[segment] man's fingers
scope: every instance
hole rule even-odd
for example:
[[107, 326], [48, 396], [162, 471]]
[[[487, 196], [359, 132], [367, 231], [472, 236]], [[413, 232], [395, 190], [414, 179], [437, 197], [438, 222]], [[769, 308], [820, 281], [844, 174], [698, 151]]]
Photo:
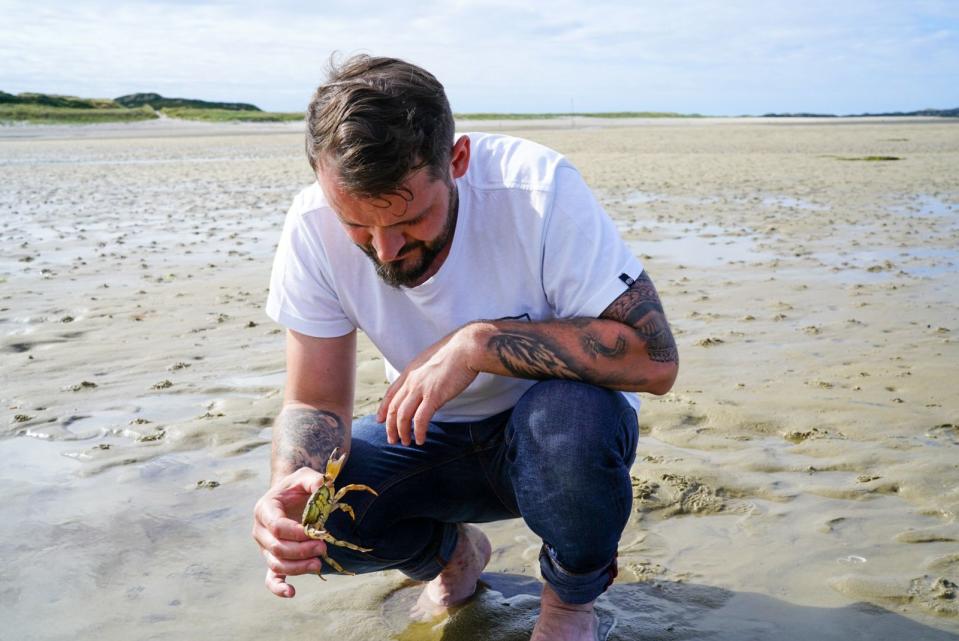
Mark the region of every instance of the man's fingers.
[[295, 595], [295, 588], [286, 582], [286, 576], [317, 572], [321, 569], [322, 563], [317, 557], [326, 553], [325, 543], [313, 540], [307, 536], [300, 522], [286, 515], [297, 506], [300, 510], [307, 497], [323, 483], [324, 476], [317, 471], [307, 468], [302, 468], [279, 480], [275, 486], [256, 503], [253, 536], [260, 547], [268, 566], [265, 578], [266, 587], [277, 596], [288, 599]]
[[278, 559], [287, 560], [306, 560], [318, 557], [326, 554], [326, 544], [321, 541], [313, 541], [298, 543], [291, 543], [280, 540], [276, 540], [273, 544], [265, 548]]
[[292, 598], [295, 594], [295, 588], [286, 582], [286, 576], [277, 574], [269, 568], [266, 573], [265, 582], [267, 588], [276, 595], [283, 598]]
[[300, 522], [287, 517], [277, 501], [273, 500], [261, 500], [255, 508], [252, 535], [259, 546], [264, 549], [268, 549], [280, 540], [293, 544], [297, 543], [301, 545], [312, 540], [306, 534]]
[[378, 423], [383, 423], [386, 419], [388, 406], [392, 396], [390, 392], [392, 388], [389, 388], [380, 403], [376, 412], [375, 418]]
[[408, 391], [404, 386], [402, 389], [398, 389], [393, 396], [387, 411], [385, 424], [388, 442], [394, 445], [402, 440], [402, 436], [400, 430], [401, 424], [399, 418], [399, 412], [409, 395]]
[[324, 476], [314, 470], [307, 468], [301, 468], [295, 472], [283, 478], [265, 495], [257, 503], [254, 509], [255, 520], [264, 526], [278, 538], [299, 541], [308, 539], [298, 521], [294, 520], [291, 516], [299, 517], [299, 514], [289, 514], [294, 510], [302, 510], [308, 496], [324, 482]]
[[264, 528], [260, 527], [254, 530], [254, 538], [261, 549], [268, 552], [278, 559], [291, 560], [303, 560], [326, 555], [326, 544], [322, 541], [309, 539], [303, 542], [296, 542], [278, 539]]
[[414, 434], [415, 441], [417, 445], [424, 445], [430, 420], [435, 412], [435, 408], [429, 398], [424, 397], [413, 418]]
[[387, 415], [387, 411], [396, 393], [402, 385], [402, 383], [405, 379], [405, 376], [401, 376], [389, 386], [382, 400], [379, 405], [376, 415], [376, 421], [382, 423], [386, 420]]
[[271, 489], [270, 493], [282, 498], [288, 492], [293, 491], [309, 494], [316, 490], [323, 481], [323, 474], [317, 471], [307, 467], [302, 467], [283, 478]]
[[397, 430], [403, 444], [409, 446], [412, 442], [412, 420], [421, 402], [421, 396], [418, 394], [408, 394], [400, 403], [396, 415]]
[[280, 538], [287, 538], [293, 540], [305, 540], [305, 535], [300, 526], [300, 533], [296, 534], [292, 525], [299, 525], [298, 522], [287, 516], [287, 510], [281, 499], [275, 496], [267, 496], [260, 500], [254, 509], [255, 522], [260, 524]]
[[396, 414], [397, 408], [395, 404], [391, 404], [387, 411], [385, 422], [385, 428], [388, 442], [392, 445], [398, 444], [399, 438], [396, 422]]
[[281, 515], [272, 515], [261, 521], [264, 527], [277, 539], [281, 539], [291, 541], [306, 541], [311, 540], [304, 531], [302, 524], [298, 521], [292, 519]]
[[293, 576], [311, 573], [318, 573], [322, 568], [322, 563], [320, 559], [316, 558], [295, 561], [279, 559], [268, 552], [264, 550], [263, 554], [269, 569], [278, 575]]

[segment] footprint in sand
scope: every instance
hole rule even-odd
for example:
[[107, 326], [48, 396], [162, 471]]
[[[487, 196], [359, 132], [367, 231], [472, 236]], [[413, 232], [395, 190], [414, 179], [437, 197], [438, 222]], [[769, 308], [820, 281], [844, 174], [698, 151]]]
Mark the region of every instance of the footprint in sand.
[[895, 536], [895, 541], [902, 543], [910, 543], [915, 544], [941, 542], [959, 542], [959, 525], [955, 524], [947, 524], [945, 525], [916, 530], [908, 530]]
[[851, 598], [868, 600], [882, 603], [913, 604], [929, 612], [940, 616], [955, 617], [959, 616], [959, 587], [953, 580], [940, 576], [923, 575], [919, 577], [909, 578], [905, 576], [868, 576], [851, 574], [829, 579], [828, 583], [833, 589]]

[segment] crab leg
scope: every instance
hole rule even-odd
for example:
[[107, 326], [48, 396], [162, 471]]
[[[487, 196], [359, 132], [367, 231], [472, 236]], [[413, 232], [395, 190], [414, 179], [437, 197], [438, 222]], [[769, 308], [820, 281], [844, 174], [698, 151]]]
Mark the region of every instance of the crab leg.
[[340, 499], [347, 493], [351, 491], [358, 490], [368, 491], [378, 497], [378, 493], [372, 488], [367, 485], [361, 484], [348, 484], [339, 489], [333, 497], [333, 501], [336, 502]]
[[337, 571], [342, 574], [355, 576], [355, 573], [347, 570], [343, 568], [340, 564], [331, 558], [327, 556], [328, 557], [323, 557], [325, 562], [332, 566]]
[[374, 548], [367, 548], [361, 547], [349, 542], [336, 539], [327, 532], [324, 532], [324, 536], [321, 538], [326, 542], [341, 547], [343, 547], [357, 551], [364, 552], [369, 552]]
[[332, 509], [337, 510], [338, 509], [347, 513], [351, 518], [351, 519], [355, 521], [355, 514], [351, 506], [345, 503], [336, 503]]
[[326, 530], [316, 528], [314, 525], [306, 525], [304, 529], [305, 534], [311, 538], [317, 540], [325, 540], [324, 538], [327, 534]]

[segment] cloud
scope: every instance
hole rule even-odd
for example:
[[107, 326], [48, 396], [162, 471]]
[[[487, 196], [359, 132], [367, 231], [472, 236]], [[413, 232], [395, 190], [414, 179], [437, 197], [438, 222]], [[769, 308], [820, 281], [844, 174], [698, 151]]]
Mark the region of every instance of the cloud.
[[333, 50], [405, 57], [432, 70], [444, 83], [458, 111], [564, 111], [573, 99], [578, 110], [662, 109], [714, 113], [753, 113], [772, 110], [854, 111], [958, 105], [959, 11], [952, 2], [812, 1], [802, 4], [749, 1], [709, 2], [702, 0], [679, 2], [559, 0], [518, 4], [504, 0], [429, 0], [416, 4], [364, 1], [323, 3], [226, 1], [200, 3], [172, 0], [135, 3], [48, 1], [41, 7], [19, 0], [0, 3], [4, 20], [0, 29], [0, 90], [32, 90], [105, 96], [151, 90], [172, 95], [254, 102], [270, 109], [302, 109]]

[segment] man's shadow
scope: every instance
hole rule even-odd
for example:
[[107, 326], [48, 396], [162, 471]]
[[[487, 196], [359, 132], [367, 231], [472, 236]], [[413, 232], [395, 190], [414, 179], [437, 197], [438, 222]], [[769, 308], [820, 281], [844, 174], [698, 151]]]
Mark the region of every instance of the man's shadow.
[[[597, 602], [597, 611], [604, 637], [610, 641], [699, 641], [959, 641], [959, 620], [943, 617], [941, 627], [930, 627], [877, 605], [861, 602], [837, 608], [800, 606], [757, 593], [731, 591], [716, 587], [672, 581], [652, 581], [640, 583], [616, 583]], [[401, 588], [387, 599], [386, 615], [393, 601], [394, 616], [388, 616], [398, 641], [527, 641], [539, 610], [540, 581], [527, 576], [501, 573], [484, 573], [481, 578], [481, 588], [474, 599], [452, 612], [448, 619], [430, 624], [406, 625], [404, 615], [410, 601], [421, 590], [421, 584]]]

